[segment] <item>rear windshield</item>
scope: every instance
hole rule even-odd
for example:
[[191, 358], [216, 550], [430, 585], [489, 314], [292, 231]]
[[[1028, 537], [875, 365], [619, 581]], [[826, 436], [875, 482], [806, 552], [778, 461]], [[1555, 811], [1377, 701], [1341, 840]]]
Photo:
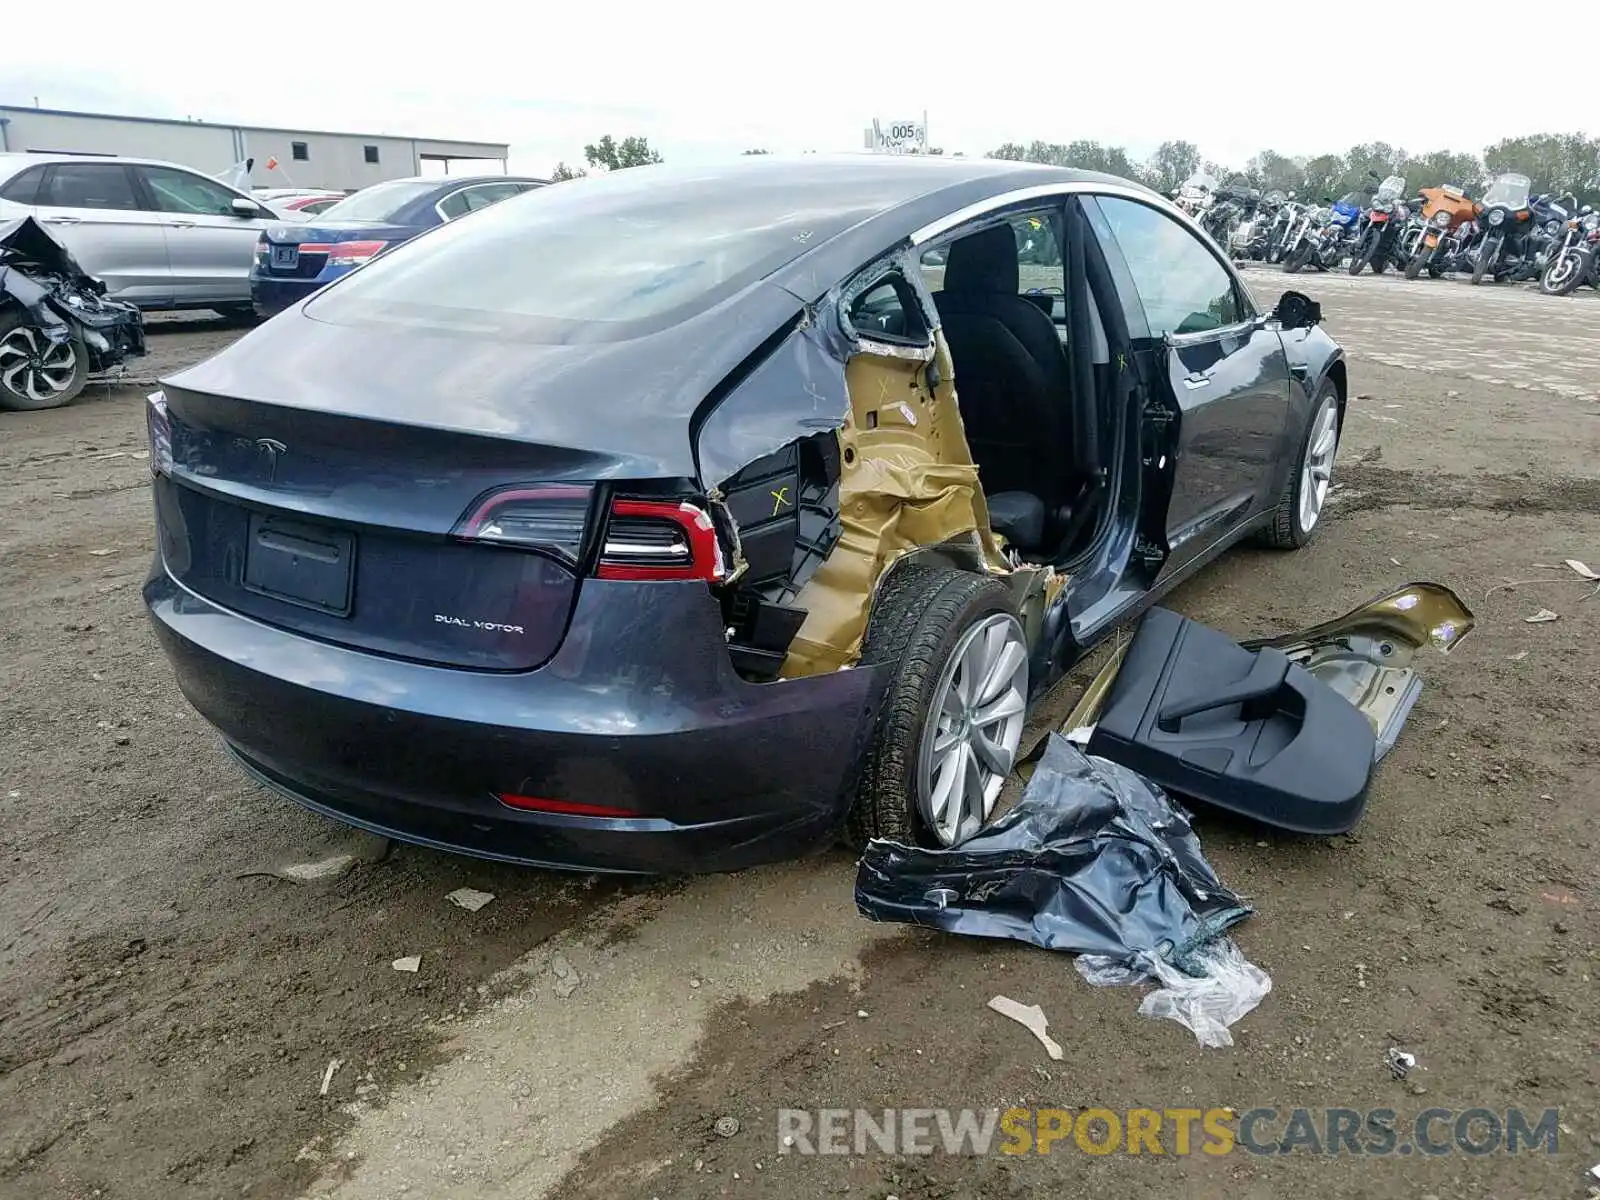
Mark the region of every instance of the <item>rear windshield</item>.
[[881, 209], [876, 196], [779, 179], [742, 181], [735, 187], [709, 187], [706, 181], [639, 168], [600, 178], [537, 189], [436, 229], [361, 268], [307, 306], [307, 315], [334, 323], [389, 323], [551, 342], [620, 340], [656, 332], [704, 311]]
[[324, 215], [333, 220], [374, 221], [387, 221], [403, 207], [439, 186], [438, 181], [395, 181], [372, 185], [338, 202], [325, 211]]

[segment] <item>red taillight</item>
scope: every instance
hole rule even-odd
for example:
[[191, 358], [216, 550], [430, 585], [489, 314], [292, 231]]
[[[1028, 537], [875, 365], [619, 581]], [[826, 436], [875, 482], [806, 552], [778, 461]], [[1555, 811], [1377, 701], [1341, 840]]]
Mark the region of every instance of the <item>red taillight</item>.
[[498, 797], [504, 805], [520, 810], [579, 816], [636, 818], [643, 816], [636, 811], [604, 805], [599, 805], [513, 794], [502, 794]]
[[613, 502], [597, 572], [598, 578], [625, 581], [659, 581], [700, 579], [716, 583], [726, 578], [726, 566], [712, 518], [705, 510], [689, 502], [618, 499]]
[[456, 527], [453, 535], [461, 540], [548, 551], [574, 565], [581, 554], [593, 488], [584, 484], [550, 484], [509, 488], [492, 494], [482, 500]]
[[[603, 543], [595, 573], [601, 579], [625, 581], [723, 581], [727, 576], [726, 562], [712, 518], [704, 508], [685, 500], [614, 499], [605, 523]], [[574, 567], [582, 560], [594, 491], [590, 484], [541, 484], [510, 487], [485, 496], [459, 522], [451, 535], [463, 541], [542, 551], [553, 554]]]
[[1384, 212], [1376, 211], [1371, 214], [1371, 220], [1375, 223], [1381, 223], [1386, 222], [1389, 218], [1389, 214]]
[[[368, 240], [333, 243], [328, 246], [328, 266], [357, 266], [369, 261], [380, 253], [388, 243], [381, 240]], [[314, 247], [302, 245], [301, 253], [309, 252]]]

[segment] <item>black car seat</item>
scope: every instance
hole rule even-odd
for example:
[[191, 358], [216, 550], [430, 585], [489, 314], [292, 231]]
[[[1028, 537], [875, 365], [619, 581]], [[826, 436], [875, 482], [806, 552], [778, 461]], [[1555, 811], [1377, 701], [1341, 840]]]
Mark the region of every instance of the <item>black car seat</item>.
[[1038, 498], [1052, 518], [1067, 497], [1071, 462], [1067, 435], [1070, 417], [1070, 383], [1067, 361], [1053, 320], [1036, 304], [1020, 294], [1015, 235], [1009, 225], [1002, 225], [964, 237], [950, 245], [942, 289], [934, 297], [955, 369], [955, 385], [966, 434], [986, 495], [1018, 491]]

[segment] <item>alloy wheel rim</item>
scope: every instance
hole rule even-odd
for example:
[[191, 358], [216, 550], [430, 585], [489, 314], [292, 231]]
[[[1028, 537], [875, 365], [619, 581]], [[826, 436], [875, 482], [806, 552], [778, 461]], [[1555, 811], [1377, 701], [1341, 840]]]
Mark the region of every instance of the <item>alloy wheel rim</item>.
[[1565, 284], [1577, 267], [1576, 256], [1563, 252], [1556, 260], [1548, 275], [1548, 286], [1559, 287]]
[[68, 391], [77, 368], [77, 353], [71, 342], [53, 343], [34, 327], [22, 327], [13, 330], [0, 340], [0, 385], [17, 395], [35, 401], [45, 401]]
[[1300, 483], [1300, 522], [1302, 531], [1309, 533], [1317, 523], [1328, 493], [1338, 442], [1336, 407], [1331, 396], [1319, 410], [1312, 423]]
[[920, 814], [941, 845], [952, 845], [976, 832], [986, 822], [1013, 767], [1024, 727], [1028, 678], [1027, 648], [1017, 618], [1004, 613], [989, 616], [965, 630], [940, 676], [918, 751], [917, 799]]

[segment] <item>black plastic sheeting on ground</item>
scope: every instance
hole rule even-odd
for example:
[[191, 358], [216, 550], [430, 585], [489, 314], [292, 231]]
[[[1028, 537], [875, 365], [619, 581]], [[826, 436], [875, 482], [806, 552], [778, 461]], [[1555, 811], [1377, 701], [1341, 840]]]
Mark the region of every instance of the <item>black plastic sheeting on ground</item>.
[[859, 911], [870, 920], [915, 924], [968, 935], [1022, 940], [1050, 950], [1107, 956], [1131, 967], [1144, 955], [1153, 955], [1192, 975], [1204, 972], [1194, 955], [1254, 911], [1221, 883], [1202, 853], [1186, 812], [1157, 787], [1130, 770], [1086, 754], [1055, 733], [1015, 809], [959, 846], [938, 851], [877, 840], [870, 842], [860, 862], [855, 895]]

